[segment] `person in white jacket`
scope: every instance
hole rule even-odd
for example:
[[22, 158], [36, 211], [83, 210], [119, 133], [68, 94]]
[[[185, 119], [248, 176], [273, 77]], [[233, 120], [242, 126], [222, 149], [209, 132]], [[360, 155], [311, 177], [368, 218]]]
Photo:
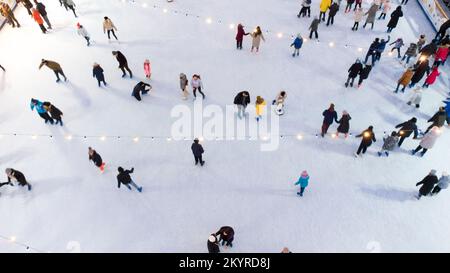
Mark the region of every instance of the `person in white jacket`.
[[415, 105], [415, 107], [419, 109], [422, 98], [422, 87], [418, 86], [412, 92], [412, 94], [408, 102], [406, 103], [409, 105]]
[[202, 96], [204, 100], [205, 98], [205, 94], [202, 92], [203, 86], [200, 76], [201, 75], [194, 74], [191, 81], [191, 85], [193, 90], [194, 100], [196, 97], [196, 91], [198, 91]]
[[390, 0], [385, 0], [384, 5], [381, 7], [380, 5], [380, 9], [382, 9], [382, 11], [379, 17], [378, 18], [379, 20], [382, 19], [384, 20], [385, 19], [387, 14], [391, 8], [391, 5]]
[[87, 46], [90, 46], [90, 36], [86, 29], [79, 23], [77, 23], [77, 31], [78, 35], [82, 36], [87, 42]]
[[441, 131], [439, 127], [435, 126], [422, 138], [422, 139], [419, 145], [416, 149], [412, 151], [412, 155], [414, 155], [421, 150], [420, 156], [422, 157], [428, 150], [433, 148], [438, 138], [441, 134]]
[[359, 26], [359, 24], [364, 16], [364, 12], [362, 8], [358, 8], [354, 13], [354, 24], [352, 28], [353, 31], [357, 31]]

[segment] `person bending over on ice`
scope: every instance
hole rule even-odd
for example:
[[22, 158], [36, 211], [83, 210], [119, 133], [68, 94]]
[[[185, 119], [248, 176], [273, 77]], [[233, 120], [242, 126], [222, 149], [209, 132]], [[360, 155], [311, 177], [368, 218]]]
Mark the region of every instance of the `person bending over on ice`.
[[199, 162], [201, 166], [203, 166], [205, 162], [204, 160], [203, 162], [202, 155], [204, 152], [204, 150], [201, 144], [199, 144], [199, 139], [195, 138], [197, 139], [194, 139], [194, 143], [191, 145], [191, 149], [193, 153], [195, 161], [195, 165], [198, 165]]
[[65, 81], [67, 81], [67, 78], [64, 73], [60, 65], [56, 62], [49, 60], [42, 59], [39, 69], [41, 69], [44, 65], [46, 66], [54, 72], [57, 78], [56, 82], [60, 82], [60, 80], [59, 75], [61, 74], [64, 78]]
[[390, 136], [383, 138], [384, 142], [382, 149], [378, 152], [378, 156], [382, 157], [383, 153], [387, 156], [389, 156], [389, 152], [394, 150], [399, 140], [399, 138], [397, 132], [393, 131]]
[[222, 246], [224, 245], [232, 247], [233, 246], [232, 243], [234, 239], [234, 233], [235, 233], [233, 228], [229, 226], [223, 226], [225, 227], [221, 227], [218, 232], [215, 233], [215, 236], [220, 236], [218, 242], [219, 244], [221, 240], [222, 242]]
[[44, 102], [43, 105], [44, 109], [49, 113], [50, 113], [51, 117], [56, 121], [55, 124], [56, 126], [58, 123], [62, 126], [63, 126], [62, 115], [63, 117], [63, 112], [49, 102]]
[[438, 183], [434, 188], [432, 192], [432, 195], [436, 195], [437, 194], [443, 189], [447, 189], [450, 181], [450, 179], [449, 175], [445, 170], [442, 174], [441, 178], [438, 181]]
[[377, 142], [376, 141], [375, 135], [373, 131], [373, 126], [369, 126], [368, 129], [367, 129], [360, 134], [356, 136], [357, 138], [362, 137], [362, 140], [360, 145], [356, 153], [355, 152], [355, 157], [358, 157], [362, 151], [362, 154], [365, 154], [367, 150], [368, 146], [369, 148], [373, 142]]
[[128, 66], [128, 63], [126, 57], [119, 51], [112, 51], [113, 56], [115, 56], [119, 64], [119, 67], [123, 73], [122, 78], [126, 76], [126, 71], [128, 71], [131, 79], [132, 77], [132, 72]]
[[300, 190], [297, 194], [302, 197], [304, 192], [304, 191], [308, 185], [309, 181], [309, 177], [310, 178], [306, 170], [302, 172], [300, 177], [298, 181], [294, 184], [300, 186]]
[[134, 168], [133, 168], [130, 170], [125, 170], [121, 167], [119, 167], [118, 170], [119, 174], [117, 175], [118, 187], [119, 189], [122, 183], [124, 185], [130, 190], [132, 190], [131, 186], [132, 186], [138, 190], [140, 192], [142, 192], [142, 187], [139, 187], [132, 179], [130, 175], [130, 174], [134, 172]]
[[101, 157], [95, 150], [90, 147], [88, 149], [89, 160], [93, 162], [100, 170], [102, 172], [104, 172], [104, 170], [106, 163], [103, 162]]
[[14, 185], [10, 182], [16, 182], [20, 185], [19, 186], [23, 187], [27, 186], [28, 191], [31, 191], [32, 187], [31, 184], [28, 183], [23, 173], [19, 171], [15, 170], [11, 168], [7, 168], [5, 171], [5, 172], [7, 176], [8, 182], [10, 185]]
[[54, 124], [54, 120], [50, 117], [42, 102], [38, 100], [32, 98], [30, 103], [30, 107], [32, 111], [36, 108], [36, 110], [40, 117], [45, 120], [45, 123], [49, 122], [53, 125]]
[[437, 171], [433, 169], [432, 169], [428, 175], [421, 181], [416, 184], [416, 186], [422, 185], [420, 189], [419, 188], [419, 193], [417, 197], [417, 198], [419, 201], [422, 196], [426, 196], [430, 194], [434, 187], [438, 182], [438, 179], [436, 175]]
[[151, 91], [152, 87], [150, 84], [145, 83], [141, 81], [134, 87], [132, 94], [132, 96], [136, 98], [139, 101], [141, 101], [141, 92], [143, 96], [144, 95]]

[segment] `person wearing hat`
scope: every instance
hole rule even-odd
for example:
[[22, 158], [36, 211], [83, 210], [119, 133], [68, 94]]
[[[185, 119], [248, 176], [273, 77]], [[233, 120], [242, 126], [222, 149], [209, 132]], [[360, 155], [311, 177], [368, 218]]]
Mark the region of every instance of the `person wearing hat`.
[[309, 183], [309, 178], [310, 178], [306, 170], [304, 170], [301, 174], [300, 178], [299, 179], [295, 184], [296, 185], [300, 185], [300, 190], [297, 194], [302, 197], [305, 190]]
[[90, 36], [86, 29], [79, 23], [77, 23], [77, 31], [78, 35], [82, 36], [87, 42], [87, 46], [90, 46]]
[[420, 189], [419, 188], [419, 193], [417, 197], [417, 198], [419, 201], [422, 196], [428, 196], [426, 195], [430, 194], [434, 187], [438, 182], [438, 179], [436, 175], [437, 171], [433, 169], [432, 169], [428, 175], [421, 181], [416, 184], [416, 186], [422, 185]]
[[67, 78], [64, 73], [60, 65], [56, 62], [48, 60], [42, 59], [39, 68], [40, 70], [44, 65], [46, 66], [54, 72], [57, 78], [57, 81], [55, 82], [60, 82], [59, 74], [61, 74], [64, 78], [66, 82], [67, 80]]
[[132, 179], [130, 175], [130, 174], [134, 172], [134, 168], [133, 168], [130, 170], [125, 170], [121, 167], [118, 167], [118, 170], [119, 174], [117, 175], [118, 187], [119, 189], [122, 183], [124, 185], [130, 190], [132, 190], [131, 186], [132, 186], [138, 190], [140, 192], [142, 192], [142, 187], [139, 187]]
[[293, 43], [289, 46], [294, 47], [294, 51], [292, 55], [292, 57], [299, 56], [299, 51], [301, 48], [303, 44], [303, 39], [300, 33], [299, 33], [293, 42]]
[[355, 157], [358, 157], [362, 151], [362, 154], [365, 154], [367, 150], [368, 146], [369, 148], [373, 142], [377, 142], [376, 141], [375, 135], [373, 131], [373, 126], [369, 126], [368, 129], [367, 129], [360, 134], [355, 137], [357, 138], [362, 137], [362, 140], [360, 145], [356, 153], [355, 152]]
[[229, 226], [224, 226], [220, 228], [218, 232], [215, 233], [215, 236], [220, 236], [220, 238], [217, 243], [221, 243], [219, 242], [222, 241], [222, 246], [224, 245], [232, 247], [233, 246], [232, 243], [234, 239], [234, 233], [235, 233], [233, 228]]
[[346, 110], [344, 110], [341, 117], [338, 122], [339, 124], [338, 128], [337, 129], [336, 136], [338, 137], [340, 132], [341, 133], [344, 134], [346, 139], [348, 136], [348, 132], [349, 134], [351, 116], [349, 114]]
[[54, 120], [52, 119], [48, 113], [47, 108], [46, 110], [42, 102], [38, 100], [32, 98], [30, 103], [30, 107], [32, 111], [36, 108], [36, 110], [40, 117], [45, 120], [45, 124], [46, 123], [50, 122], [53, 126], [54, 122]]
[[450, 178], [448, 173], [445, 170], [442, 174], [441, 178], [438, 180], [438, 184], [433, 189], [431, 194], [433, 195], [437, 194], [443, 189], [447, 189], [448, 187]]
[[197, 137], [195, 140], [194, 138], [194, 143], [192, 144], [191, 149], [193, 153], [195, 161], [195, 165], [198, 165], [199, 162], [201, 166], [203, 166], [205, 162], [204, 160], [203, 162], [202, 155], [204, 152], [204, 150], [201, 144], [199, 144], [199, 140]]
[[98, 83], [98, 86], [101, 87], [101, 86], [102, 81], [105, 87], [107, 84], [105, 80], [104, 71], [102, 67], [97, 63], [94, 63], [93, 66], [93, 77], [97, 79]]
[[150, 79], [151, 77], [151, 65], [149, 60], [147, 58], [144, 62], [144, 72], [147, 79]]
[[12, 185], [12, 182], [16, 182], [20, 185], [19, 186], [23, 187], [27, 186], [29, 192], [32, 188], [31, 184], [28, 183], [23, 173], [19, 171], [15, 170], [11, 168], [7, 168], [5, 171], [8, 181], [9, 184]]
[[246, 33], [242, 24], [238, 24], [237, 29], [236, 40], [237, 44], [236, 45], [238, 50], [242, 50], [242, 45], [244, 36], [250, 35], [248, 34], [250, 33]]
[[220, 253], [219, 245], [216, 237], [215, 234], [211, 234], [208, 239], [207, 246], [209, 254], [210, 253]]
[[398, 143], [398, 147], [400, 147], [406, 138], [410, 137], [414, 132], [414, 134], [413, 139], [417, 139], [418, 135], [418, 129], [416, 124], [417, 120], [418, 119], [414, 117], [409, 120], [399, 124], [394, 128], [400, 128], [400, 129], [397, 134], [401, 137]]

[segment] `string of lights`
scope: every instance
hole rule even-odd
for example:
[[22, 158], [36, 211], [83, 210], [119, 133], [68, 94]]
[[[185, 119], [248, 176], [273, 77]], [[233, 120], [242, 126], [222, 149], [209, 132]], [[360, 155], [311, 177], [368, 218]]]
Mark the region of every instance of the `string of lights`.
[[23, 248], [27, 251], [30, 251], [38, 253], [46, 253], [45, 251], [41, 250], [30, 245], [29, 244], [18, 241], [16, 237], [14, 236], [8, 237], [0, 234], [0, 239], [10, 244], [14, 244], [15, 245]]

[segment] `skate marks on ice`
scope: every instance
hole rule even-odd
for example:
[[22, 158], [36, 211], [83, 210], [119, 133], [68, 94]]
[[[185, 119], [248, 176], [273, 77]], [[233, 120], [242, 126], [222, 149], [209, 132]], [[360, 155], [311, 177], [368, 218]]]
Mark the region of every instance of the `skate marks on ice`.
[[69, 78], [67, 82], [60, 83], [63, 84], [65, 88], [69, 89], [74, 97], [80, 102], [82, 106], [87, 107], [88, 107], [91, 105], [91, 101], [89, 97], [86, 95], [87, 91], [74, 84], [73, 84]]
[[402, 202], [411, 201], [415, 201], [417, 192], [405, 189], [395, 187], [391, 186], [387, 186], [379, 184], [372, 186], [366, 185], [360, 186], [360, 191], [365, 194], [370, 195], [378, 199], [383, 199], [389, 201]]

